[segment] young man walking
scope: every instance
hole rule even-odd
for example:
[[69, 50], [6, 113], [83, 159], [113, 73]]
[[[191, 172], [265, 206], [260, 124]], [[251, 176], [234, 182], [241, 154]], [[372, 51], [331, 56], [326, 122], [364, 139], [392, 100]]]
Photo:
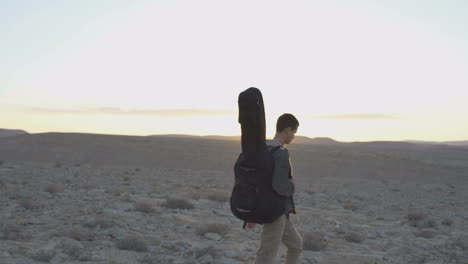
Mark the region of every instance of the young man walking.
[[[283, 114], [278, 118], [276, 126], [276, 133], [274, 139], [267, 141], [267, 146], [270, 150], [277, 146], [282, 146], [273, 155], [275, 163], [273, 173], [273, 178], [272, 183], [274, 191], [280, 195], [286, 197], [284, 214], [270, 224], [263, 224], [260, 247], [257, 252], [255, 264], [273, 264], [281, 241], [287, 247], [286, 264], [294, 264], [299, 263], [299, 257], [302, 251], [303, 245], [303, 240], [290, 218], [290, 214], [295, 214], [295, 207], [293, 197], [295, 190], [291, 163], [288, 150], [283, 146], [291, 143], [297, 131], [299, 124], [298, 120], [291, 114]], [[253, 228], [256, 223], [247, 223], [247, 227]]]

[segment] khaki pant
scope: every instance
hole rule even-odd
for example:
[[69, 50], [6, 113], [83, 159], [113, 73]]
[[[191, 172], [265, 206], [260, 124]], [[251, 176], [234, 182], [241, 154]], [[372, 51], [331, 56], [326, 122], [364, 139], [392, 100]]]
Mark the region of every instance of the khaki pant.
[[293, 222], [284, 215], [283, 215], [270, 224], [264, 224], [261, 236], [261, 242], [259, 250], [258, 248], [255, 264], [273, 264], [281, 241], [287, 247], [286, 264], [297, 264], [303, 248], [303, 239], [296, 229]]

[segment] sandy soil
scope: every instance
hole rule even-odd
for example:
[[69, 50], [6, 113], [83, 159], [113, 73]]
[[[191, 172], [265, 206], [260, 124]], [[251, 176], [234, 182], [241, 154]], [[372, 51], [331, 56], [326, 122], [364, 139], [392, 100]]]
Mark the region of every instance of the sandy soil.
[[[243, 230], [241, 221], [232, 216], [227, 202], [233, 183], [232, 167], [240, 150], [240, 143], [234, 139], [160, 136], [147, 137], [49, 133], [0, 137], [0, 263], [235, 263], [252, 263], [259, 243], [261, 225], [252, 230]], [[468, 148], [443, 145], [417, 144], [398, 142], [340, 143], [325, 144], [298, 144], [289, 146], [297, 185], [296, 201], [298, 214], [292, 218], [305, 239], [302, 263], [468, 263]], [[284, 263], [285, 249], [281, 248], [277, 263]]]

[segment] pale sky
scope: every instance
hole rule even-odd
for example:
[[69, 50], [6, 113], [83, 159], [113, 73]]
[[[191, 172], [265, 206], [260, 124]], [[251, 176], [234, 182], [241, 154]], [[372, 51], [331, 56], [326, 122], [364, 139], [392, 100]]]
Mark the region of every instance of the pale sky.
[[330, 137], [342, 141], [395, 140], [468, 140], [468, 2], [463, 0], [415, 0], [239, 1], [199, 1], [47, 0], [0, 0], [0, 128], [23, 129], [31, 133], [48, 132], [77, 132], [140, 135], [163, 134], [240, 135], [240, 127], [237, 121], [237, 95], [252, 85], [263, 92], [267, 115], [267, 136], [273, 136], [276, 119], [282, 113], [294, 113], [301, 123], [298, 134], [313, 137]]

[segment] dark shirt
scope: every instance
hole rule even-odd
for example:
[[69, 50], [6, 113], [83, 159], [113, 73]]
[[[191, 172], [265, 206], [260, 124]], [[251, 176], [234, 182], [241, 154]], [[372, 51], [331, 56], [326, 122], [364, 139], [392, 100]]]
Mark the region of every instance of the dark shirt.
[[268, 140], [267, 143], [268, 149], [270, 150], [277, 146], [281, 146], [281, 148], [276, 151], [273, 156], [275, 162], [274, 166], [273, 173], [272, 185], [274, 190], [280, 195], [286, 197], [285, 206], [285, 213], [288, 217], [290, 212], [295, 213], [295, 207], [293, 197], [295, 191], [295, 187], [292, 172], [292, 168], [288, 150], [277, 140]]

